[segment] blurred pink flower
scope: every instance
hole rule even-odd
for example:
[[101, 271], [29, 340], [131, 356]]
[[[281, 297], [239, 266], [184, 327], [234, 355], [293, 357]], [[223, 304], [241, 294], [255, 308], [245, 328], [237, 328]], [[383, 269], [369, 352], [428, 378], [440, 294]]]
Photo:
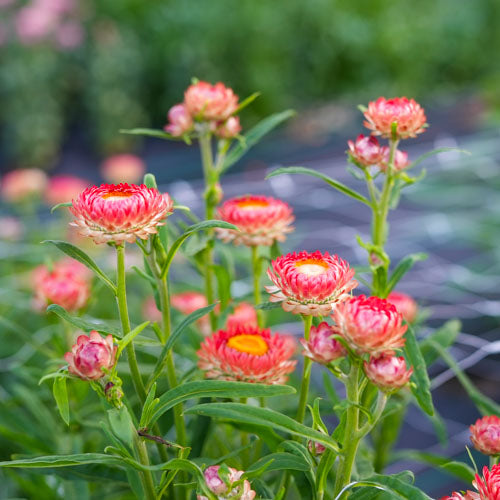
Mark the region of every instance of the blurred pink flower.
[[51, 206], [61, 203], [70, 202], [74, 199], [85, 189], [91, 184], [88, 181], [72, 175], [60, 175], [50, 178], [49, 180], [47, 188], [45, 192], [45, 201]]
[[4, 216], [0, 218], [0, 240], [13, 241], [18, 241], [21, 237], [23, 233], [24, 228], [22, 222], [18, 218], [11, 216]]
[[346, 350], [338, 340], [332, 338], [334, 334], [339, 334], [338, 327], [330, 326], [327, 322], [322, 322], [316, 327], [311, 325], [309, 340], [301, 339], [300, 341], [304, 349], [303, 355], [320, 364], [328, 364], [337, 359], [346, 355]]
[[39, 197], [45, 190], [48, 180], [46, 173], [43, 170], [35, 168], [28, 168], [24, 169], [17, 169], [9, 172], [3, 176], [0, 186], [0, 194], [5, 200], [12, 203], [21, 202], [30, 199]]
[[190, 132], [193, 128], [193, 120], [191, 116], [188, 112], [184, 104], [177, 104], [170, 109], [168, 113], [168, 118], [169, 122], [164, 128], [165, 131], [175, 137], [179, 137]]
[[[402, 170], [408, 167], [411, 163], [408, 157], [408, 153], [400, 150], [396, 149], [394, 157], [394, 169], [397, 171]], [[390, 148], [384, 145], [381, 149], [382, 158], [379, 164], [382, 171], [386, 171], [388, 167], [390, 151]]]
[[109, 157], [101, 164], [101, 175], [106, 181], [114, 184], [125, 183], [135, 183], [140, 182], [146, 171], [146, 166], [143, 160], [138, 156], [131, 154], [118, 154]]
[[378, 140], [372, 136], [365, 136], [361, 133], [356, 139], [355, 141], [348, 140], [348, 145], [349, 149], [348, 153], [352, 161], [359, 167], [366, 167], [377, 164], [381, 159], [381, 149]]
[[392, 291], [388, 296], [386, 300], [394, 305], [398, 311], [403, 317], [407, 323], [412, 323], [416, 319], [418, 312], [418, 305], [414, 299], [410, 296], [404, 293], [400, 292]]
[[234, 94], [233, 90], [220, 82], [214, 85], [203, 81], [200, 81], [190, 86], [189, 86], [184, 95], [184, 102], [187, 109], [193, 118], [203, 120], [224, 121], [230, 117], [237, 109], [238, 105], [238, 96]]
[[[230, 467], [226, 468], [229, 472], [227, 478], [222, 479], [219, 473], [220, 467], [219, 465], [207, 467], [204, 472], [204, 476], [206, 484], [209, 490], [216, 495], [219, 500], [231, 499], [246, 500], [253, 500], [257, 493], [251, 489], [251, 485], [249, 481], [245, 480], [240, 484], [233, 488], [233, 484], [239, 480], [244, 473], [244, 471], [239, 471]], [[197, 495], [197, 500], [208, 500], [207, 496]]]
[[225, 139], [232, 139], [236, 137], [240, 132], [242, 128], [240, 124], [239, 117], [235, 116], [231, 116], [224, 122], [218, 124], [216, 128], [215, 133], [218, 137]]
[[85, 38], [85, 32], [82, 26], [79, 22], [71, 20], [62, 22], [56, 29], [55, 34], [55, 39], [58, 45], [62, 49], [72, 49], [80, 46]]
[[47, 37], [53, 32], [58, 22], [58, 13], [50, 9], [45, 8], [35, 3], [22, 8], [18, 12], [15, 20], [16, 32], [22, 44], [29, 45], [35, 44], [41, 41]]
[[477, 420], [475, 424], [470, 426], [471, 440], [475, 448], [485, 455], [495, 456], [500, 454], [500, 418], [495, 415], [490, 415]]
[[227, 316], [226, 326], [227, 330], [231, 330], [236, 328], [239, 326], [257, 326], [257, 313], [254, 307], [250, 304], [245, 302], [240, 302], [234, 309], [234, 313]]

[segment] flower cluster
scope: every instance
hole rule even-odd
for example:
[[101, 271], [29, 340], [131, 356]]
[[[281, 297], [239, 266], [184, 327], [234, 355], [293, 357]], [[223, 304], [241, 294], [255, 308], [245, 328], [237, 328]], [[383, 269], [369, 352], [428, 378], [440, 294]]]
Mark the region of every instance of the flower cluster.
[[188, 87], [184, 95], [184, 102], [174, 106], [169, 110], [168, 117], [169, 123], [164, 127], [165, 131], [175, 137], [181, 137], [189, 134], [194, 131], [197, 123], [208, 124], [209, 130], [220, 138], [231, 139], [237, 136], [241, 130], [239, 119], [235, 114], [238, 109], [238, 97], [232, 89], [219, 82], [214, 85], [203, 81], [198, 81]]
[[[207, 467], [204, 472], [204, 478], [206, 485], [210, 491], [216, 495], [218, 499], [223, 500], [229, 499], [240, 500], [253, 500], [257, 493], [252, 489], [249, 481], [245, 480], [237, 486], [233, 484], [240, 480], [244, 472], [230, 467], [224, 467], [224, 469], [218, 465]], [[201, 495], [197, 495], [197, 500], [208, 500], [207, 496]]]
[[[365, 168], [373, 166], [377, 166], [383, 173], [387, 170], [390, 160], [390, 148], [386, 146], [381, 146], [376, 137], [372, 136], [365, 136], [361, 133], [355, 141], [348, 141], [349, 150], [348, 155], [352, 163], [361, 168]], [[408, 157], [408, 153], [395, 148], [393, 160], [393, 166], [394, 170], [399, 171], [403, 170], [410, 166], [410, 162]]]

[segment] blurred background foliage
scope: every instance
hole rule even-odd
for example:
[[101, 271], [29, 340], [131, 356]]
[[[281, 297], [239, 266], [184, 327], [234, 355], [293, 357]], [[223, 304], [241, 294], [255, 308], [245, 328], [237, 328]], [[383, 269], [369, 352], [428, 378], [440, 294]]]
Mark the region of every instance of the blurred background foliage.
[[493, 111], [500, 105], [497, 89], [500, 82], [500, 67], [497, 52], [500, 45], [500, 32], [496, 29], [500, 16], [500, 3], [496, 0], [461, 2], [454, 0], [399, 0], [321, 0], [274, 2], [259, 0], [216, 0], [147, 0], [0, 0], [0, 111], [3, 163], [9, 167], [33, 165], [50, 168], [56, 165], [61, 147], [76, 135], [81, 143], [99, 154], [108, 154], [128, 150], [136, 145], [133, 138], [119, 135], [118, 129], [139, 126], [163, 126], [170, 106], [182, 99], [182, 93], [192, 76], [211, 81], [225, 81], [243, 98], [260, 88], [264, 94], [247, 113], [246, 122], [250, 123], [263, 115], [288, 107], [302, 110], [321, 107], [333, 102], [364, 102], [378, 95], [408, 95], [424, 101], [464, 92], [478, 94]]

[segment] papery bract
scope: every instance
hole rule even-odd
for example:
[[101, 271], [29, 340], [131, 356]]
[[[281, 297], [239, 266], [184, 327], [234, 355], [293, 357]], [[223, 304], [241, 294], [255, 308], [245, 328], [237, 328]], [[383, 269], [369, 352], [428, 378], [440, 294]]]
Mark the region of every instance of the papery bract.
[[476, 493], [471, 491], [468, 491], [463, 494], [460, 493], [455, 491], [449, 496], [444, 496], [439, 500], [480, 500], [480, 496]]
[[200, 120], [213, 120], [217, 122], [224, 121], [230, 117], [237, 109], [238, 105], [238, 96], [234, 94], [233, 90], [220, 82], [213, 85], [204, 81], [200, 81], [190, 86], [189, 86], [184, 95], [184, 103], [186, 108], [193, 118]]
[[55, 176], [49, 179], [48, 185], [45, 191], [45, 200], [48, 205], [55, 205], [61, 203], [69, 202], [78, 196], [83, 190], [89, 186], [89, 182], [76, 176], [68, 175], [58, 175], [60, 176]]
[[276, 333], [272, 335], [269, 329], [247, 326], [239, 326], [229, 331], [220, 330], [204, 340], [197, 353], [199, 359], [198, 367], [205, 372], [205, 378], [271, 384], [281, 384], [286, 382], [288, 374], [294, 370], [297, 361], [290, 360], [295, 350], [295, 342], [292, 337]]
[[373, 135], [380, 135], [386, 138], [391, 138], [392, 134], [392, 124], [397, 122], [396, 131], [397, 138], [404, 139], [411, 137], [416, 137], [416, 135], [425, 131], [426, 117], [423, 108], [413, 99], [409, 99], [405, 97], [399, 97], [388, 99], [382, 97], [369, 103], [364, 115], [366, 119], [364, 125], [371, 130]]
[[[396, 171], [402, 170], [408, 167], [411, 163], [408, 157], [408, 153], [400, 150], [396, 148], [394, 155], [393, 162], [393, 166]], [[380, 168], [382, 171], [386, 171], [388, 167], [390, 158], [390, 148], [384, 145], [381, 149], [381, 159], [379, 163]]]
[[283, 201], [269, 197], [257, 195], [247, 195], [229, 199], [218, 208], [218, 217], [222, 220], [237, 226], [239, 231], [221, 228], [216, 228], [217, 236], [225, 242], [232, 242], [236, 245], [259, 246], [270, 246], [276, 241], [283, 242], [286, 238], [286, 234], [294, 230], [292, 224], [294, 217], [291, 207]]
[[173, 203], [168, 195], [160, 193], [157, 189], [148, 188], [144, 185], [124, 184], [112, 185], [104, 184], [98, 187], [94, 186], [83, 191], [74, 202], [70, 210], [76, 219], [71, 224], [78, 227], [82, 235], [91, 237], [95, 243], [103, 243], [114, 242], [118, 244], [125, 242], [133, 243], [137, 238], [146, 239], [152, 234], [157, 233], [157, 227], [165, 224], [164, 219], [172, 212]]
[[97, 331], [91, 331], [89, 336], [83, 335], [79, 336], [76, 344], [72, 346], [72, 350], [64, 355], [64, 359], [68, 362], [68, 368], [69, 372], [85, 380], [97, 380], [105, 375], [103, 368], [106, 370], [111, 370], [115, 364], [116, 352], [118, 347], [113, 344], [113, 338], [111, 334], [104, 338]]
[[303, 354], [314, 361], [323, 364], [327, 364], [337, 359], [346, 355], [346, 351], [340, 342], [332, 337], [339, 332], [337, 328], [332, 326], [325, 322], [321, 322], [317, 327], [311, 325], [309, 340], [303, 339], [299, 340], [304, 348]]
[[193, 119], [186, 108], [185, 104], [177, 104], [170, 109], [168, 113], [168, 117], [169, 123], [163, 129], [170, 134], [175, 137], [179, 137], [190, 132], [193, 128], [194, 124]]
[[[219, 472], [220, 468], [219, 464], [214, 466], [209, 466], [204, 472], [204, 477], [207, 487], [217, 496], [218, 500], [227, 500], [231, 499], [238, 500], [253, 500], [257, 493], [252, 489], [249, 481], [245, 480], [240, 484], [234, 487], [233, 488], [233, 483], [238, 482], [245, 471], [239, 471], [231, 467], [227, 467], [228, 473], [226, 480], [228, 484], [221, 478]], [[197, 500], [208, 500], [207, 496], [197, 495]]]
[[381, 149], [378, 141], [376, 137], [360, 134], [355, 141], [348, 140], [349, 149], [348, 153], [354, 163], [360, 167], [366, 167], [378, 164], [382, 158]]
[[407, 369], [404, 357], [399, 357], [385, 353], [378, 356], [372, 356], [369, 361], [364, 361], [364, 370], [367, 377], [370, 381], [382, 390], [389, 391], [400, 388], [408, 383], [413, 372], [413, 368]]
[[252, 327], [257, 326], [258, 321], [257, 317], [257, 313], [254, 307], [250, 304], [245, 302], [241, 302], [234, 308], [234, 312], [228, 316], [226, 322], [226, 326], [227, 330], [231, 330], [236, 328], [240, 326], [250, 326]]
[[39, 198], [45, 190], [48, 180], [47, 176], [44, 171], [36, 168], [27, 168], [25, 169], [19, 169], [11, 171], [4, 175], [0, 184], [0, 195], [7, 201], [13, 203], [27, 201], [31, 201], [32, 197]]
[[403, 347], [405, 342], [404, 334], [408, 327], [402, 324], [403, 317], [397, 310], [395, 306], [386, 300], [375, 297], [366, 298], [363, 294], [336, 305], [333, 312], [333, 317], [343, 336], [355, 351], [359, 353], [380, 353]]
[[491, 471], [487, 466], [483, 467], [483, 473], [482, 477], [476, 474], [473, 484], [478, 491], [480, 500], [500, 500], [500, 465], [496, 464], [491, 467]]
[[500, 418], [494, 415], [490, 415], [477, 420], [475, 424], [470, 426], [471, 440], [475, 448], [482, 453], [486, 455], [500, 455]]
[[100, 171], [102, 176], [106, 181], [114, 184], [125, 183], [137, 183], [142, 179], [146, 171], [146, 166], [143, 160], [135, 154], [117, 154], [109, 157], [102, 163]]
[[273, 260], [266, 274], [275, 286], [265, 286], [266, 290], [271, 294], [270, 302], [282, 302], [283, 309], [288, 312], [316, 316], [326, 316], [331, 313], [333, 305], [347, 299], [350, 291], [356, 287], [358, 283], [353, 278], [355, 271], [349, 267], [348, 263], [336, 255], [322, 254], [319, 250], [312, 253], [304, 251], [297, 253], [291, 253]]
[[386, 300], [395, 306], [397, 310], [403, 317], [406, 322], [411, 323], [416, 319], [418, 312], [418, 305], [414, 299], [410, 296], [406, 294], [401, 292], [397, 292], [393, 291], [388, 296]]

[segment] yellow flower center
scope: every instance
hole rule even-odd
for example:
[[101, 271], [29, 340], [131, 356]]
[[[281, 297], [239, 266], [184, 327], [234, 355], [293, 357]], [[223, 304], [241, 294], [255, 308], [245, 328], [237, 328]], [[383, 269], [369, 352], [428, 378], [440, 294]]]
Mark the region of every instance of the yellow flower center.
[[262, 200], [244, 200], [237, 202], [238, 209], [239, 208], [243, 210], [252, 210], [262, 208], [269, 206], [269, 202]]
[[102, 196], [102, 198], [108, 201], [115, 201], [119, 200], [123, 198], [127, 198], [132, 196], [132, 194], [130, 193], [119, 191], [112, 191], [108, 193], [107, 193]]
[[320, 275], [324, 273], [328, 270], [328, 264], [322, 260], [316, 259], [305, 259], [295, 263], [295, 267], [298, 268], [300, 273], [305, 274], [309, 276], [315, 276]]
[[241, 334], [242, 335], [237, 335], [230, 338], [227, 343], [227, 346], [242, 352], [257, 356], [261, 356], [267, 353], [268, 349], [268, 345], [266, 341], [259, 335]]

